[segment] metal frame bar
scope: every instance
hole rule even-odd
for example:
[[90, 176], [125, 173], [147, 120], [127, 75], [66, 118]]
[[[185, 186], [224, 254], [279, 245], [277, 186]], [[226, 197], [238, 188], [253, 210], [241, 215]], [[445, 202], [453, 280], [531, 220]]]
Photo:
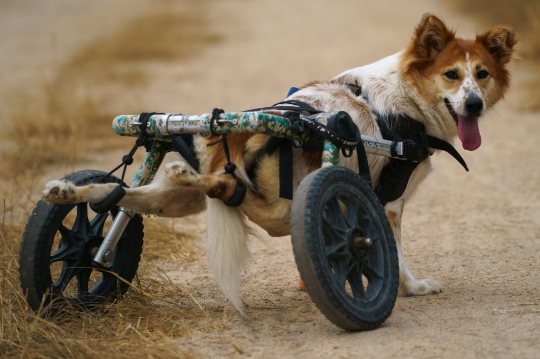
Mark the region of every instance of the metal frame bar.
[[[222, 113], [217, 121], [212, 122], [212, 114], [208, 114], [189, 116], [178, 114], [159, 114], [153, 115], [148, 119], [146, 131], [150, 138], [160, 141], [168, 142], [172, 141], [171, 134], [199, 134], [206, 136], [213, 134], [244, 133], [262, 133], [277, 137], [291, 138], [291, 121], [284, 117], [258, 112], [238, 112], [236, 113]], [[135, 212], [125, 208], [121, 208], [105, 238], [93, 260], [102, 265], [113, 258], [113, 252], [122, 234]], [[165, 157], [166, 151], [158, 142], [155, 147], [147, 154], [131, 185], [132, 188], [150, 184]], [[396, 158], [403, 155], [403, 147], [401, 143], [376, 138], [368, 136], [360, 136], [367, 153]], [[122, 136], [139, 136], [140, 130], [139, 115], [122, 115], [115, 118], [112, 125], [115, 132]], [[322, 167], [337, 165], [339, 160], [339, 149], [331, 142], [325, 139], [323, 147]], [[306, 128], [303, 137], [305, 141], [309, 140], [310, 131]], [[319, 120], [323, 123], [329, 114], [321, 114]]]

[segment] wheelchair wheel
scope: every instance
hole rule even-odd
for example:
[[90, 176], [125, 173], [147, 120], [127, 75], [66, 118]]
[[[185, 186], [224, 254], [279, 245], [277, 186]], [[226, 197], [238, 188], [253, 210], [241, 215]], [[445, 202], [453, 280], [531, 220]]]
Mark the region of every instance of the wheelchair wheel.
[[[89, 265], [103, 240], [107, 230], [118, 211], [118, 206], [106, 214], [95, 214], [87, 203], [67, 205], [59, 204], [49, 204], [40, 199], [32, 212], [24, 232], [20, 250], [19, 267], [21, 286], [29, 305], [34, 310], [38, 310], [42, 305], [69, 303], [92, 309], [98, 304], [120, 298], [127, 290], [136, 273], [141, 255], [143, 243], [143, 227], [141, 215], [135, 215], [128, 224], [115, 250], [113, 259], [107, 264], [107, 270], [99, 271]], [[77, 185], [86, 185], [92, 183], [115, 183], [126, 185], [119, 179], [111, 175], [101, 181], [105, 173], [100, 171], [88, 170], [73, 173], [63, 178]]]
[[330, 166], [318, 170], [305, 177], [296, 191], [292, 207], [291, 228], [291, 236], [294, 254], [298, 269], [310, 297], [317, 307], [332, 323], [346, 330], [369, 330], [380, 326], [390, 315], [395, 303], [398, 291], [399, 271], [396, 244], [387, 217], [374, 192], [358, 175], [349, 169], [338, 166]]

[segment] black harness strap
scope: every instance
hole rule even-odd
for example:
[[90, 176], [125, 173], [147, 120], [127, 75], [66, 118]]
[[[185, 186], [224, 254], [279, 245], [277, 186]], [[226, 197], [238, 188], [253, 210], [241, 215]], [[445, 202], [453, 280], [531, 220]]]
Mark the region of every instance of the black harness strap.
[[[396, 200], [402, 196], [408, 184], [409, 179], [416, 167], [432, 153], [428, 153], [420, 162], [415, 162], [408, 160], [391, 159], [389, 164], [383, 170], [380, 177], [379, 183], [375, 190], [375, 192], [383, 206], [388, 202]], [[425, 135], [427, 145], [425, 147], [427, 151], [428, 147], [445, 151], [452, 155], [468, 171], [466, 163], [455, 149], [447, 142], [432, 136]], [[410, 137], [406, 134], [400, 133], [402, 137]]]
[[243, 111], [246, 112], [269, 111], [273, 110], [278, 111], [295, 111], [306, 112], [312, 114], [322, 113], [322, 111], [318, 110], [307, 104], [303, 102], [296, 100], [286, 100], [275, 104], [269, 107], [264, 107]]
[[177, 135], [172, 135], [173, 140], [172, 143], [173, 148], [177, 151], [190, 166], [198, 172], [199, 172], [200, 168], [200, 164], [196, 156], [194, 149], [193, 139], [193, 135], [189, 134], [181, 134]]
[[[433, 154], [427, 148], [439, 149], [452, 155], [468, 172], [468, 167], [463, 159], [451, 144], [443, 140], [433, 136], [427, 135], [423, 124], [406, 115], [402, 114], [383, 116], [373, 109], [373, 112], [376, 117], [379, 128], [384, 139], [395, 141], [404, 141], [404, 144], [411, 144], [410, 148], [415, 150], [410, 157], [411, 159], [404, 160], [398, 159], [391, 159], [381, 173], [375, 192], [383, 206], [388, 202], [396, 200], [402, 196], [407, 186], [409, 179], [413, 172], [420, 163]], [[352, 84], [345, 84], [355, 96], [362, 96], [367, 103], [370, 103], [368, 98], [362, 94], [362, 87]]]
[[[300, 118], [297, 113], [287, 114], [284, 115], [294, 122], [293, 129], [295, 124], [302, 124], [309, 128], [312, 132], [333, 143], [340, 148], [351, 148], [356, 146], [361, 140], [360, 136], [356, 137], [351, 137], [351, 133], [354, 133], [357, 128], [351, 121], [351, 123], [355, 128], [350, 127], [343, 130], [348, 132], [348, 135], [340, 134], [337, 129], [333, 129], [328, 126], [314, 120], [312, 116]], [[344, 116], [351, 118], [345, 111], [339, 111], [336, 116]], [[296, 134], [301, 135], [304, 130], [301, 130]]]
[[[236, 164], [231, 162], [229, 149], [227, 139], [227, 134], [222, 134], [220, 139], [214, 142], [206, 144], [210, 147], [220, 142], [224, 143], [223, 144], [224, 152], [227, 160], [227, 164], [225, 164], [224, 168], [225, 172], [231, 175], [236, 181], [236, 187], [232, 197], [227, 201], [223, 201], [226, 206], [233, 207], [237, 207], [241, 205], [245, 197], [247, 190], [247, 186], [243, 183], [240, 182], [235, 174]], [[210, 126], [212, 134], [218, 135], [220, 134], [214, 132], [212, 128], [214, 123], [219, 120], [219, 115], [225, 112], [221, 109], [214, 108], [212, 114], [211, 122], [211, 126]]]
[[[293, 199], [293, 154], [292, 147], [301, 147], [304, 145], [302, 137], [304, 130], [304, 126], [309, 128], [312, 133], [332, 142], [342, 149], [343, 156], [350, 157], [352, 154], [352, 149], [356, 148], [357, 152], [360, 176], [371, 186], [371, 178], [365, 150], [363, 146], [358, 128], [354, 124], [347, 113], [339, 111], [336, 115], [336, 125], [343, 124], [350, 124], [347, 126], [333, 129], [316, 121], [310, 116], [300, 118], [299, 112], [305, 112], [315, 115], [322, 112], [301, 101], [293, 100], [287, 100], [274, 105], [274, 106], [255, 109], [246, 111], [288, 111], [283, 115], [291, 121], [292, 127], [292, 138], [286, 139], [270, 137], [259, 153], [256, 159], [247, 172], [249, 177], [253, 179], [253, 183], [256, 183], [255, 179], [259, 164], [263, 157], [275, 153], [279, 148], [279, 166], [280, 198]], [[340, 116], [345, 116], [350, 121], [339, 121]], [[349, 137], [352, 135], [357, 135], [357, 137]], [[295, 140], [295, 135], [298, 136]]]
[[359, 174], [362, 179], [368, 184], [371, 189], [372, 186], [372, 181], [368, 163], [367, 159], [367, 155], [362, 141], [359, 141], [356, 147], [358, 164], [359, 168]]
[[430, 155], [427, 148], [427, 140], [425, 136], [425, 130], [422, 124], [405, 115], [399, 115], [383, 116], [375, 111], [373, 111], [377, 119], [377, 123], [384, 139], [395, 141], [401, 141], [408, 140], [420, 145], [422, 150], [416, 157], [416, 161], [409, 160], [391, 159], [389, 163], [383, 169], [380, 176], [379, 182], [375, 190], [376, 195], [383, 206], [390, 201], [393, 201], [402, 196], [406, 188], [410, 177], [418, 165]]
[[279, 188], [280, 192], [279, 194], [280, 198], [293, 199], [293, 154], [292, 143], [285, 139], [280, 139], [282, 140], [279, 147]]
[[436, 137], [431, 136], [426, 134], [428, 145], [428, 147], [444, 151], [448, 153], [452, 156], [463, 166], [466, 171], [469, 171], [467, 164], [461, 156], [453, 146], [449, 143]]

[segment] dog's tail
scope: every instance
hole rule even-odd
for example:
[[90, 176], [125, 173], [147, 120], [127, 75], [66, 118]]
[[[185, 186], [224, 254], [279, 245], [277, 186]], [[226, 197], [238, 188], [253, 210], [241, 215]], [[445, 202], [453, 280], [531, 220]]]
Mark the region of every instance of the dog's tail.
[[248, 245], [249, 236], [254, 231], [247, 225], [245, 217], [239, 208], [232, 208], [225, 205], [221, 200], [208, 198], [207, 201], [208, 257], [209, 263], [213, 274], [225, 295], [231, 302], [235, 308], [243, 314], [243, 308], [240, 296], [240, 281], [242, 272], [247, 266], [251, 257]]

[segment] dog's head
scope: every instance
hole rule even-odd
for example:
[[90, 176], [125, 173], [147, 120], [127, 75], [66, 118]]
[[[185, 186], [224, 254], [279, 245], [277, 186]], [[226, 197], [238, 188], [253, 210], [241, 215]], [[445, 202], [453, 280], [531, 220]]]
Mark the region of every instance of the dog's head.
[[449, 136], [458, 135], [465, 150], [473, 151], [481, 145], [481, 138], [478, 125], [478, 118], [503, 97], [509, 87], [510, 75], [506, 67], [512, 58], [517, 40], [513, 29], [503, 26], [499, 26], [477, 36], [475, 40], [467, 40], [455, 37], [455, 32], [447, 28], [443, 21], [431, 14], [426, 14], [416, 28], [412, 40], [403, 54], [401, 65], [401, 73], [406, 83], [416, 89], [421, 98], [439, 113], [439, 119], [427, 119], [426, 121], [440, 121], [436, 126]]

